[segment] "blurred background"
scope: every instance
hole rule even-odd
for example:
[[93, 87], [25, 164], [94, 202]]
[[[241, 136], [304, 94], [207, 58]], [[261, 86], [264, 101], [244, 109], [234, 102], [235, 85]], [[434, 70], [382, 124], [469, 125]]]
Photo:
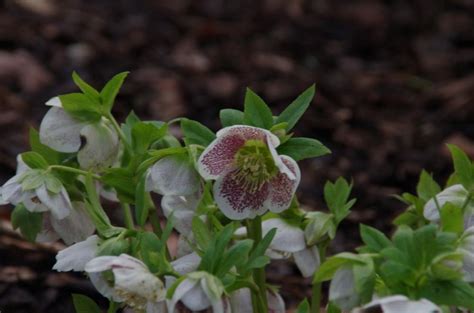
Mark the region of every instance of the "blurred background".
[[[189, 0], [148, 1], [144, 0], [87, 1], [73, 0], [0, 0], [0, 185], [14, 174], [16, 155], [28, 149], [28, 127], [37, 127], [47, 109], [43, 103], [53, 96], [75, 90], [70, 74], [74, 69], [87, 81], [99, 88], [116, 73], [126, 70], [131, 72], [118, 98], [114, 112], [120, 121], [132, 108], [141, 118], [167, 120], [183, 115], [201, 121], [214, 130], [219, 128], [218, 113], [223, 107], [241, 108], [246, 85], [262, 96], [277, 114], [310, 84], [316, 83], [317, 93], [315, 100], [295, 131], [298, 136], [315, 137], [327, 145], [334, 153], [330, 156], [302, 162], [303, 176], [299, 196], [309, 209], [323, 209], [322, 188], [325, 181], [342, 175], [355, 181], [354, 195], [359, 200], [331, 248], [333, 252], [356, 247], [359, 242], [358, 223], [366, 223], [388, 232], [392, 230], [391, 221], [405, 207], [390, 196], [403, 191], [414, 191], [420, 170], [426, 168], [442, 183], [452, 168], [445, 143], [455, 143], [474, 157], [474, 1], [390, 0], [265, 0], [261, 1]], [[51, 272], [58, 245], [40, 246], [27, 243], [11, 232], [8, 221], [11, 207], [0, 207], [0, 312], [72, 312], [70, 292], [84, 293], [103, 302], [88, 282], [80, 275]], [[291, 265], [280, 262], [270, 268], [268, 274], [272, 283], [283, 284], [282, 292], [290, 308], [310, 293], [309, 281], [301, 279]]]

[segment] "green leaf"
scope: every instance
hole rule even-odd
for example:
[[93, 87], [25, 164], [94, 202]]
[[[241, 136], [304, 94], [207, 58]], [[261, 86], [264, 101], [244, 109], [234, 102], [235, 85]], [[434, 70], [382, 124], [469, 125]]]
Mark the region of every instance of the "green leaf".
[[235, 125], [242, 125], [244, 122], [244, 114], [242, 111], [234, 109], [222, 109], [219, 114], [221, 123], [223, 127], [227, 127]]
[[341, 311], [333, 302], [329, 302], [327, 308], [327, 313], [341, 313]]
[[315, 92], [315, 86], [314, 84], [306, 90], [301, 94], [281, 113], [276, 120], [276, 124], [284, 122], [288, 123], [286, 130], [289, 131], [293, 128], [309, 106], [314, 96]]
[[113, 237], [106, 240], [101, 243], [99, 248], [96, 253], [96, 256], [117, 256], [123, 253], [124, 253], [128, 254], [129, 252], [130, 245], [128, 240], [121, 238], [121, 236], [116, 236], [118, 237]]
[[418, 296], [421, 298], [425, 298], [437, 304], [461, 307], [467, 308], [471, 310], [474, 309], [474, 288], [466, 282], [460, 280], [456, 281], [430, 281], [424, 284], [424, 288], [420, 291]]
[[245, 263], [246, 263], [249, 255], [250, 250], [252, 249], [253, 241], [249, 239], [247, 239], [238, 242], [227, 251], [219, 262], [218, 269], [216, 273], [216, 277], [223, 277], [227, 274], [230, 269], [234, 267], [239, 268]]
[[101, 91], [100, 95], [102, 102], [102, 104], [107, 111], [111, 111], [117, 95], [120, 89], [123, 84], [125, 79], [129, 73], [128, 71], [117, 74], [113, 77], [107, 83]]
[[147, 175], [143, 175], [138, 184], [136, 188], [135, 201], [135, 218], [139, 226], [144, 226], [149, 214], [149, 210], [153, 207], [151, 204], [151, 199], [149, 194], [146, 190], [146, 179]]
[[98, 91], [90, 85], [83, 80], [74, 70], [72, 76], [74, 82], [83, 93], [87, 96], [96, 101], [97, 104], [101, 103], [100, 102], [100, 95]]
[[329, 149], [316, 139], [301, 137], [291, 138], [277, 148], [278, 153], [292, 157], [295, 161], [299, 161], [305, 159], [319, 157], [331, 153]]
[[447, 201], [441, 209], [441, 226], [443, 231], [456, 233], [457, 234], [461, 234], [464, 230], [464, 214], [462, 208], [451, 203]]
[[474, 186], [474, 168], [470, 159], [461, 149], [454, 145], [447, 145], [451, 153], [454, 165], [455, 172], [461, 184], [470, 192]]
[[95, 122], [100, 120], [101, 116], [100, 105], [94, 102], [87, 96], [81, 93], [72, 93], [64, 95], [60, 95], [59, 98], [62, 104], [63, 109], [70, 115], [75, 118], [81, 121], [91, 122]]
[[372, 252], [378, 252], [385, 248], [386, 248], [392, 245], [391, 242], [383, 233], [376, 229], [366, 225], [360, 224], [360, 232], [362, 240]]
[[427, 201], [436, 196], [441, 190], [440, 186], [434, 181], [431, 175], [424, 170], [423, 170], [420, 176], [419, 181], [417, 187], [417, 193], [420, 198], [426, 202]]
[[135, 199], [135, 185], [137, 184], [136, 179], [133, 172], [129, 169], [123, 168], [111, 168], [106, 171], [102, 177], [102, 181], [107, 185], [114, 188], [117, 192], [120, 199], [127, 203], [134, 203]]
[[102, 312], [99, 306], [90, 298], [86, 296], [78, 294], [72, 294], [74, 307], [75, 307], [76, 313], [100, 313]]
[[298, 306], [296, 312], [297, 313], [310, 313], [310, 305], [307, 299], [305, 298]]
[[31, 212], [27, 210], [24, 205], [21, 204], [16, 206], [11, 215], [12, 226], [16, 229], [20, 228], [21, 233], [28, 241], [33, 242], [35, 241], [37, 234], [41, 231], [42, 227], [42, 213]]
[[313, 283], [326, 281], [331, 279], [337, 270], [341, 267], [348, 264], [357, 264], [364, 265], [366, 262], [364, 256], [346, 252], [341, 253], [329, 258], [321, 265], [313, 279]]
[[352, 184], [349, 184], [344, 178], [340, 177], [333, 183], [329, 181], [325, 183], [324, 190], [324, 198], [328, 207], [331, 212], [335, 216], [336, 224], [339, 224], [349, 213], [351, 208], [355, 202], [355, 199], [348, 201], [352, 188]]
[[166, 135], [168, 128], [167, 124], [163, 124], [163, 126], [159, 127], [151, 123], [143, 122], [138, 122], [133, 125], [131, 132], [133, 150], [138, 154], [142, 154], [146, 152], [150, 145], [161, 138]]
[[198, 245], [203, 251], [207, 250], [207, 249], [209, 245], [212, 241], [212, 237], [210, 232], [207, 226], [206, 225], [199, 216], [194, 216], [192, 220], [192, 231]]
[[33, 169], [47, 169], [49, 165], [48, 163], [43, 156], [36, 152], [30, 151], [31, 152], [26, 152], [21, 154], [21, 158], [26, 165]]
[[41, 143], [39, 138], [39, 134], [38, 131], [33, 128], [30, 128], [29, 133], [29, 140], [30, 146], [32, 151], [37, 153], [41, 155], [46, 161], [47, 163], [52, 165], [60, 163], [61, 155], [62, 154], [58, 152]]
[[195, 144], [200, 145], [205, 147], [209, 145], [217, 136], [208, 128], [199, 122], [187, 119], [181, 119], [181, 126], [185, 139], [184, 139], [187, 145]]
[[375, 279], [376, 275], [375, 273], [373, 261], [369, 258], [366, 263], [362, 264], [354, 264], [352, 269], [354, 277], [355, 289], [360, 298], [360, 301], [363, 303], [369, 302], [372, 298], [375, 284]]
[[270, 109], [264, 101], [255, 93], [251, 89], [247, 88], [244, 103], [244, 123], [249, 125], [262, 128], [269, 129], [273, 126], [273, 117], [272, 113]]

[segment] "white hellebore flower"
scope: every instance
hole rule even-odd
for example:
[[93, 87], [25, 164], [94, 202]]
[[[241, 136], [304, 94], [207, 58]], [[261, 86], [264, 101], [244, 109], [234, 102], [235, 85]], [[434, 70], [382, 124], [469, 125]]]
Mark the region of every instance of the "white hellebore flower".
[[30, 169], [22, 160], [20, 155], [17, 159], [18, 162], [17, 173], [1, 187], [3, 201], [16, 205], [23, 204], [29, 212], [50, 212], [55, 219], [59, 220], [63, 219], [69, 215], [72, 209], [70, 198], [66, 190], [60, 181], [54, 176], [45, 170], [37, 169]]
[[52, 106], [43, 119], [40, 126], [40, 142], [57, 151], [65, 153], [77, 153], [77, 158], [81, 168], [95, 170], [99, 170], [112, 165], [116, 159], [120, 148], [118, 135], [108, 120], [102, 119], [96, 122], [84, 122], [70, 116], [63, 108], [59, 98], [56, 97], [49, 100], [46, 105]]
[[459, 249], [463, 256], [463, 266], [462, 270], [464, 278], [464, 280], [471, 283], [474, 282], [474, 225], [466, 229], [461, 239]]
[[[436, 195], [436, 199], [439, 206], [439, 208], [438, 207], [434, 198], [429, 200], [424, 207], [424, 217], [430, 221], [435, 222], [439, 222], [440, 218], [439, 209], [441, 208], [448, 202], [456, 206], [462, 207], [465, 203], [468, 196], [468, 192], [461, 184], [457, 184], [449, 187], [445, 189]], [[466, 207], [465, 222], [466, 227], [470, 226], [470, 225], [474, 223], [470, 221], [473, 215], [474, 207], [474, 199], [468, 203]]]
[[[254, 313], [252, 305], [250, 289], [246, 288], [242, 288], [235, 291], [230, 295], [230, 300], [232, 309], [232, 313]], [[285, 305], [284, 301], [280, 295], [271, 291], [267, 291], [268, 313], [285, 313]]]
[[278, 154], [276, 150], [281, 141], [273, 134], [267, 130], [255, 127], [240, 125], [227, 127], [217, 132], [217, 138], [207, 147], [198, 160], [198, 171], [205, 180], [215, 180], [213, 188], [214, 199], [224, 215], [233, 220], [240, 220], [264, 214], [268, 210], [278, 213], [288, 209], [300, 180], [300, 171], [295, 160], [288, 156]]
[[[160, 302], [165, 300], [166, 291], [162, 282], [159, 278], [152, 274], [144, 263], [137, 259], [126, 254], [122, 254], [119, 256], [103, 256], [94, 258], [85, 265], [85, 271], [90, 274], [90, 278], [95, 287], [105, 296], [119, 302], [124, 302], [133, 309], [140, 310], [144, 310], [148, 313], [154, 312], [158, 313], [161, 306]], [[114, 277], [113, 282], [113, 286], [102, 274], [107, 271], [111, 271]]]
[[87, 263], [95, 257], [97, 253], [100, 241], [99, 237], [96, 235], [92, 235], [85, 240], [77, 243], [65, 249], [60, 251], [56, 256], [56, 262], [52, 269], [61, 272], [68, 271], [72, 271], [83, 272]]
[[330, 284], [329, 295], [329, 300], [335, 304], [344, 311], [349, 310], [357, 306], [360, 302], [360, 298], [355, 289], [355, 284], [353, 270], [351, 266], [344, 266], [337, 270]]
[[200, 311], [212, 307], [214, 313], [223, 313], [230, 312], [230, 305], [227, 300], [228, 299], [223, 298], [224, 288], [220, 280], [216, 277], [206, 272], [199, 271], [187, 274], [184, 280], [180, 281], [173, 294], [171, 300], [168, 301], [168, 313], [174, 313], [176, 305], [180, 300], [190, 311]]
[[[303, 277], [311, 277], [320, 265], [320, 258], [317, 246], [308, 247], [306, 244], [304, 231], [300, 228], [289, 224], [279, 218], [272, 218], [262, 222], [262, 232], [264, 236], [273, 228], [277, 229], [275, 236], [270, 244], [266, 254], [273, 259], [279, 259], [293, 257], [296, 265], [302, 274]], [[236, 231], [236, 235], [246, 235], [246, 230], [243, 226]]]
[[200, 188], [200, 180], [199, 175], [189, 157], [187, 154], [172, 154], [174, 155], [165, 156], [154, 164], [147, 172], [146, 191], [153, 191], [161, 195], [178, 196], [185, 196], [195, 194]]
[[402, 295], [395, 295], [377, 299], [376, 299], [363, 307], [352, 310], [352, 313], [363, 313], [376, 312], [374, 311], [385, 313], [442, 313], [441, 309], [433, 303], [428, 300], [424, 299], [416, 300], [411, 300], [406, 297]]
[[190, 195], [184, 196], [170, 195], [166, 195], [162, 197], [161, 206], [163, 210], [164, 215], [168, 218], [173, 217], [173, 225], [176, 230], [182, 235], [188, 237], [192, 236], [192, 221], [195, 215], [197, 206], [198, 206], [201, 196], [201, 192], [197, 192]]

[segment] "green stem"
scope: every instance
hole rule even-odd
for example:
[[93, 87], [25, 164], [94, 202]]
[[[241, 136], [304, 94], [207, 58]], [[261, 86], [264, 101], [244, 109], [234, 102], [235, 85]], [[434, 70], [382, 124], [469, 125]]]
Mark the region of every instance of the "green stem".
[[[66, 166], [58, 165], [52, 165], [48, 167], [48, 170], [57, 170], [61, 171], [74, 173], [85, 176], [89, 174], [89, 172], [82, 170]], [[95, 179], [100, 180], [101, 178], [99, 175], [93, 174], [91, 172], [91, 176]]]
[[[150, 209], [149, 220], [152, 226], [152, 228], [155, 234], [161, 239], [162, 237], [163, 231], [160, 222], [157, 210], [154, 206]], [[165, 247], [167, 261], [168, 260], [169, 262], [171, 259], [171, 255], [169, 251], [168, 246]]]
[[[320, 313], [321, 307], [322, 288], [322, 284], [323, 283], [319, 282], [317, 283], [313, 283], [312, 290], [312, 292], [311, 313]], [[320, 260], [321, 264], [324, 262], [326, 255], [326, 251], [328, 244], [328, 242], [324, 242], [320, 244], [318, 248], [320, 256]]]
[[131, 230], [135, 228], [132, 215], [131, 209], [129, 205], [130, 204], [122, 203], [122, 206], [124, 215], [124, 219], [126, 227]]
[[111, 113], [112, 112], [108, 112], [105, 116], [110, 120], [114, 128], [117, 133], [128, 151], [132, 152], [132, 148], [130, 145], [127, 139], [120, 126], [114, 117]]
[[467, 206], [471, 200], [472, 197], [470, 193], [469, 193], [464, 202], [462, 206], [462, 212], [464, 213], [465, 210]]
[[108, 309], [107, 313], [114, 313], [116, 312], [118, 308], [117, 303], [113, 302], [115, 301], [111, 301], [110, 300]]
[[[252, 291], [252, 297], [254, 309], [255, 313], [266, 313], [268, 310], [267, 298], [266, 293], [266, 285], [265, 268], [258, 268], [253, 270], [253, 278], [255, 283], [259, 289], [258, 293]], [[262, 239], [262, 221], [260, 216], [256, 216], [253, 220], [249, 221], [247, 225], [248, 237], [254, 240], [254, 248], [259, 244]]]

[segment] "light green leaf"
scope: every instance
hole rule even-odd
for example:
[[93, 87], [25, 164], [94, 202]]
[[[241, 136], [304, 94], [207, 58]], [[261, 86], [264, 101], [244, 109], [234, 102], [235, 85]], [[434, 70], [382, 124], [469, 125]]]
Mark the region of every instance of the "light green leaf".
[[474, 168], [470, 159], [461, 149], [454, 145], [447, 145], [451, 153], [454, 165], [455, 172], [461, 184], [470, 192], [474, 186]]
[[441, 190], [440, 186], [435, 182], [431, 175], [424, 170], [423, 170], [420, 176], [419, 181], [417, 185], [417, 193], [420, 198], [426, 202], [427, 201], [436, 196]]
[[147, 175], [143, 175], [138, 184], [136, 188], [135, 201], [135, 218], [139, 226], [144, 226], [149, 215], [149, 211], [152, 207], [149, 193], [145, 191], [146, 179]]
[[94, 99], [97, 104], [100, 104], [100, 95], [98, 91], [90, 85], [83, 80], [77, 73], [77, 72], [73, 71], [72, 77], [74, 82], [83, 93], [94, 101]]
[[163, 124], [161, 127], [157, 127], [157, 126], [151, 123], [143, 122], [138, 122], [133, 125], [131, 132], [132, 141], [132, 145], [134, 150], [137, 154], [141, 154], [145, 153], [151, 144], [165, 136], [168, 128], [167, 124]]
[[306, 298], [301, 302], [300, 303], [297, 308], [296, 313], [310, 313], [310, 305], [307, 299]]
[[209, 145], [217, 136], [208, 128], [199, 122], [187, 119], [182, 119], [181, 123], [181, 127], [184, 135], [184, 139], [187, 145], [195, 144], [200, 145], [205, 147]]
[[293, 128], [309, 106], [314, 96], [315, 90], [315, 86], [314, 84], [306, 90], [301, 94], [281, 113], [276, 120], [276, 124], [284, 122], [288, 122], [286, 129], [288, 132]]
[[39, 134], [38, 131], [33, 128], [30, 128], [29, 133], [29, 140], [30, 146], [32, 151], [37, 153], [41, 155], [46, 161], [47, 163], [52, 165], [60, 163], [61, 155], [62, 154], [58, 152], [41, 143], [39, 138]]
[[244, 108], [244, 123], [249, 125], [266, 129], [270, 129], [273, 125], [273, 117], [272, 113], [270, 109], [264, 101], [255, 93], [251, 89], [247, 88], [245, 97]]
[[360, 232], [362, 240], [372, 252], [378, 252], [385, 248], [386, 248], [392, 245], [391, 241], [384, 234], [378, 230], [372, 227], [360, 224]]
[[76, 313], [100, 313], [102, 312], [99, 306], [90, 298], [86, 296], [78, 294], [72, 294], [74, 306], [76, 311]]
[[70, 115], [75, 118], [81, 121], [91, 122], [95, 122], [100, 120], [101, 116], [101, 109], [99, 105], [95, 103], [88, 97], [81, 93], [69, 93], [71, 94], [60, 95], [59, 98], [62, 104], [63, 109]]
[[120, 89], [129, 73], [128, 71], [117, 74], [113, 77], [107, 83], [101, 91], [100, 95], [102, 102], [102, 104], [107, 111], [111, 111], [117, 95]]
[[283, 155], [287, 155], [291, 157], [296, 161], [299, 161], [304, 159], [318, 157], [331, 153], [329, 149], [316, 139], [301, 137], [291, 138], [277, 148], [278, 153]]
[[441, 209], [441, 226], [443, 231], [456, 233], [457, 234], [461, 234], [464, 230], [464, 214], [462, 208], [451, 203], [447, 202]]
[[242, 111], [234, 109], [222, 109], [219, 114], [221, 123], [223, 127], [227, 127], [235, 125], [242, 125], [244, 122], [244, 114]]
[[47, 169], [49, 165], [45, 158], [38, 153], [31, 151], [30, 152], [26, 152], [21, 154], [21, 158], [26, 165], [33, 169]]
[[20, 228], [22, 234], [28, 241], [33, 242], [35, 241], [37, 234], [41, 231], [42, 227], [42, 213], [31, 212], [27, 210], [24, 205], [20, 204], [21, 205], [16, 206], [11, 215], [12, 226], [16, 229]]

